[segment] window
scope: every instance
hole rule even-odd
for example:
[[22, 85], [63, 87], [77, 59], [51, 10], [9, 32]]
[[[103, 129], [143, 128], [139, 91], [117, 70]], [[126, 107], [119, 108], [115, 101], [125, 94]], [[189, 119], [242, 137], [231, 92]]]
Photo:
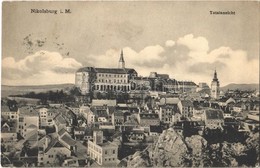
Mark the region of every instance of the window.
[[105, 150], [105, 154], [107, 154], [107, 150]]
[[113, 150], [113, 154], [115, 154], [115, 150]]

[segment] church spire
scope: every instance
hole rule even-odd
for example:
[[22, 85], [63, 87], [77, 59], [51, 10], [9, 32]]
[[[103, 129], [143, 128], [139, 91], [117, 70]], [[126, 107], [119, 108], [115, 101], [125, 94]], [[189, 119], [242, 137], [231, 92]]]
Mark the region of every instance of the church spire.
[[215, 69], [213, 81], [218, 81], [216, 69]]
[[121, 50], [121, 52], [119, 62], [119, 68], [125, 68], [125, 63], [123, 55], [123, 50]]

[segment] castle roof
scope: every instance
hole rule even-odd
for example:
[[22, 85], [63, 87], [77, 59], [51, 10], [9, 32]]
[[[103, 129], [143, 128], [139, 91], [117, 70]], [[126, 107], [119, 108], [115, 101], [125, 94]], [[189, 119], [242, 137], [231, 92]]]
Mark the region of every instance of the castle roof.
[[180, 85], [184, 85], [197, 86], [194, 82], [190, 81], [178, 81], [179, 86]]
[[136, 73], [136, 71], [134, 69], [130, 68], [101, 68], [87, 67], [83, 67], [79, 69], [78, 68], [77, 72], [86, 72], [101, 73], [105, 73], [120, 74], [125, 74]]

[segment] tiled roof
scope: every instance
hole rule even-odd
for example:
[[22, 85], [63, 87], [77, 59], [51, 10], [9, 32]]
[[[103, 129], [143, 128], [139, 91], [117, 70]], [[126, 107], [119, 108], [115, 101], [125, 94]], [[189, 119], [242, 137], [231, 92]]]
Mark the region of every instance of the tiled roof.
[[179, 86], [180, 85], [184, 85], [197, 86], [194, 82], [190, 81], [178, 81]]
[[207, 109], [208, 110], [205, 110], [207, 120], [208, 119], [224, 119], [223, 112], [219, 110]]
[[193, 107], [193, 103], [189, 100], [181, 100], [182, 105], [187, 107], [190, 106], [188, 107]]
[[28, 126], [27, 129], [37, 129], [38, 127], [36, 125], [32, 124]]
[[150, 132], [153, 132], [162, 133], [163, 130], [161, 126], [156, 126], [150, 125]]
[[103, 109], [91, 108], [91, 111], [93, 111], [93, 114], [97, 117], [108, 117], [108, 115], [106, 109]]
[[162, 98], [160, 101], [160, 105], [167, 105], [168, 104], [169, 105], [178, 104], [180, 100], [179, 98]]
[[66, 132], [67, 132], [63, 127], [58, 133], [59, 136], [61, 136]]
[[141, 113], [140, 116], [141, 119], [159, 119], [159, 118], [158, 114], [148, 113]]
[[133, 69], [125, 68], [100, 68], [88, 67], [85, 67], [78, 69], [77, 72], [87, 72], [102, 73], [106, 73], [121, 74], [126, 74], [133, 73], [137, 72]]
[[75, 127], [75, 131], [85, 131], [85, 127]]
[[77, 72], [95, 72], [94, 68], [92, 67], [83, 67], [79, 69], [78, 68]]
[[100, 99], [102, 100], [97, 99], [93, 99], [92, 102], [92, 106], [101, 106], [105, 105], [110, 106], [116, 106], [116, 100], [114, 100], [116, 99], [112, 100]]
[[27, 132], [26, 139], [29, 140], [36, 140], [34, 141], [38, 140], [38, 130], [34, 129], [36, 130], [33, 130], [28, 133]]
[[168, 79], [169, 77], [169, 75], [167, 74], [157, 74], [157, 77]]
[[113, 73], [118, 74], [126, 74], [135, 72], [135, 71], [134, 69], [124, 68], [95, 68], [96, 72], [101, 73], [111, 73], [115, 74]]
[[71, 138], [68, 134], [66, 134], [61, 137], [61, 138], [64, 142], [70, 146], [74, 146], [76, 143], [76, 141]]
[[60, 124], [66, 124], [66, 121], [60, 114], [56, 116], [54, 120]]
[[[51, 142], [49, 143], [48, 147], [46, 148], [45, 153], [48, 152], [51, 148], [53, 148], [53, 147], [66, 147], [59, 142], [59, 140], [57, 138], [51, 140]], [[58, 143], [58, 144], [57, 143]], [[57, 144], [57, 145], [56, 144]]]
[[124, 113], [122, 111], [118, 110], [116, 111], [114, 111], [114, 115], [117, 116], [124, 116]]
[[33, 116], [38, 116], [39, 114], [33, 107], [25, 106], [24, 107], [20, 107], [19, 109], [20, 115]]

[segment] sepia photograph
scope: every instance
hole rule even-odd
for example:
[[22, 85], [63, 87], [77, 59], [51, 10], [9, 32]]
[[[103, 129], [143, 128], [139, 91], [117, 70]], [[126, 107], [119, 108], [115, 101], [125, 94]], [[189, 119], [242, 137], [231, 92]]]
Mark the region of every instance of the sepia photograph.
[[213, 167], [260, 167], [259, 126], [259, 107], [260, 103], [259, 86], [259, 1], [140, 1], [2, 1], [1, 98], [1, 167], [8, 167]]

